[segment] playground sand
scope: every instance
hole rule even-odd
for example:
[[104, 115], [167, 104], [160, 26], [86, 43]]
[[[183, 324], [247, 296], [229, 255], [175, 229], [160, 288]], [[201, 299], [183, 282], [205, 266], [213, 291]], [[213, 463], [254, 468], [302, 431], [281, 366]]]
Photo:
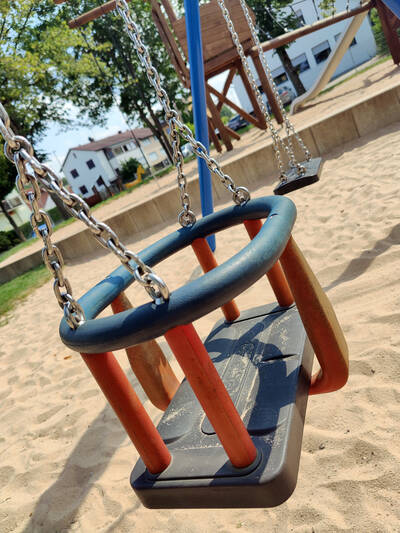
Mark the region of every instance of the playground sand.
[[[352, 373], [347, 386], [337, 393], [310, 398], [307, 412], [298, 483], [292, 499], [278, 508], [246, 510], [146, 510], [139, 502], [129, 485], [129, 476], [137, 454], [79, 356], [63, 346], [58, 337], [58, 325], [61, 315], [53, 295], [50, 281], [20, 305], [1, 330], [0, 361], [0, 532], [153, 532], [196, 533], [244, 531], [249, 532], [400, 532], [400, 284], [399, 275], [400, 253], [400, 151], [400, 122], [372, 135], [343, 146], [327, 156], [321, 182], [291, 195], [299, 210], [294, 235], [333, 303], [349, 344]], [[115, 258], [98, 254], [67, 265], [67, 274], [78, 296], [118, 265]], [[156, 268], [172, 289], [201, 274], [191, 250], [187, 249]], [[245, 231], [237, 228], [218, 235], [217, 259], [221, 262], [248, 242]], [[265, 278], [236, 300], [241, 309], [272, 301], [273, 297]], [[221, 313], [217, 310], [195, 324], [203, 339]], [[177, 226], [171, 225], [130, 245], [137, 250], [173, 230]], [[127, 292], [137, 304], [147, 299], [140, 287]], [[160, 412], [146, 401], [145, 407], [156, 422]], [[272, 189], [264, 187], [254, 191], [254, 196], [270, 194]], [[124, 353], [117, 352], [122, 367], [128, 370]], [[169, 353], [163, 339], [160, 344]]]

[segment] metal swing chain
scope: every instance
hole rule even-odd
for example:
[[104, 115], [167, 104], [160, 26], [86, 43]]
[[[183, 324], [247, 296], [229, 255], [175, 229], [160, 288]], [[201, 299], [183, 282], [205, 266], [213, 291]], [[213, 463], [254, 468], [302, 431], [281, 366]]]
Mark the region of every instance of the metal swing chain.
[[244, 50], [237, 33], [234, 27], [228, 10], [225, 4], [224, 0], [217, 0], [228, 28], [231, 34], [232, 39], [235, 45], [250, 84], [256, 97], [259, 106], [264, 115], [271, 133], [273, 143], [273, 147], [278, 165], [280, 174], [280, 178], [282, 181], [287, 179], [279, 147], [279, 142], [285, 148], [286, 148], [276, 129], [275, 128], [266, 106], [263, 100], [250, 67], [249, 63], [244, 53]]
[[187, 192], [187, 187], [186, 178], [183, 172], [180, 172], [183, 162], [183, 157], [180, 151], [179, 142], [179, 136], [189, 142], [197, 156], [204, 160], [210, 171], [218, 176], [223, 184], [232, 194], [233, 200], [237, 205], [241, 205], [247, 202], [250, 198], [250, 194], [246, 187], [237, 187], [235, 183], [231, 177], [224, 173], [216, 159], [210, 157], [205, 146], [200, 142], [195, 139], [189, 127], [182, 122], [177, 111], [171, 108], [171, 104], [168, 96], [165, 90], [162, 86], [159, 73], [152, 63], [148, 48], [143, 44], [141, 33], [136, 23], [133, 19], [127, 2], [124, 0], [117, 0], [115, 8], [125, 23], [125, 30], [133, 43], [137, 54], [141, 63], [145, 70], [150, 83], [155, 90], [158, 101], [164, 110], [165, 116], [169, 126], [173, 144], [174, 156], [177, 155], [178, 182], [181, 193], [182, 203], [184, 210], [179, 216], [179, 222], [183, 225], [190, 225], [194, 223], [189, 220], [189, 224], [185, 223], [187, 217], [186, 212], [191, 218], [190, 203], [186, 204], [190, 207], [185, 211], [184, 199], [189, 203], [189, 196]]
[[[299, 174], [304, 173], [304, 167], [297, 162], [294, 153], [291, 134], [293, 134], [305, 155], [308, 162], [311, 158], [311, 154], [298, 133], [295, 129], [288, 116], [282, 102], [269, 66], [266, 60], [265, 55], [262, 49], [261, 44], [247, 5], [244, 0], [239, 0], [247, 22], [250, 29], [253, 41], [257, 48], [258, 54], [270, 85], [280, 109], [284, 120], [288, 146], [285, 145], [281, 139], [281, 141], [289, 156], [290, 165], [292, 168], [296, 168]], [[218, 2], [223, 4], [230, 20], [230, 17], [223, 0], [218, 0]], [[248, 61], [243, 52], [243, 57], [248, 64]], [[236, 33], [234, 29], [232, 24], [233, 31]], [[237, 39], [240, 43], [238, 35]], [[258, 94], [258, 87], [256, 85]]]
[[312, 157], [310, 152], [304, 143], [301, 137], [294, 127], [287, 114], [281, 99], [275, 82], [268, 64], [259, 39], [258, 34], [250, 15], [248, 7], [244, 0], [239, 0], [249, 26], [252, 36], [253, 41], [257, 48], [258, 54], [274, 94], [279, 106], [284, 119], [288, 142], [291, 149], [291, 156], [293, 156], [296, 166], [298, 165], [295, 159], [290, 134], [292, 133], [297, 141], [306, 157], [308, 162]]
[[[73, 297], [71, 285], [63, 273], [64, 261], [60, 249], [51, 242], [52, 225], [48, 214], [39, 207], [38, 201], [40, 197], [40, 185], [47, 191], [54, 194], [59, 198], [74, 217], [85, 223], [102, 246], [117, 255], [122, 263], [141, 285], [145, 288], [156, 304], [161, 303], [169, 298], [169, 291], [164, 281], [160, 278], [135, 254], [124, 246], [111, 228], [98, 220], [91, 214], [90, 209], [86, 202], [77, 195], [68, 191], [64, 186], [62, 181], [48, 166], [41, 163], [36, 159], [32, 145], [25, 137], [15, 135], [11, 127], [9, 115], [0, 102], [0, 132], [5, 142], [4, 151], [7, 158], [16, 165], [17, 173], [16, 186], [23, 199], [29, 202], [32, 210], [31, 225], [37, 236], [43, 240], [44, 246], [42, 250], [43, 261], [55, 279], [53, 287], [58, 303], [63, 310], [66, 321], [71, 328], [75, 329], [85, 321], [83, 309]], [[137, 265], [135, 267], [128, 264], [131, 260]], [[27, 186], [32, 187], [33, 191], [26, 191]], [[33, 174], [29, 172], [28, 165], [32, 169]]]

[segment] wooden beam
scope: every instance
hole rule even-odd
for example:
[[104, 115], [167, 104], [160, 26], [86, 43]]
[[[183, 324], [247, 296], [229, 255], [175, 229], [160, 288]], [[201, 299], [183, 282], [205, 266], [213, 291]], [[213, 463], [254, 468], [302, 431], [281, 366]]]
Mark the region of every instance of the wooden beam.
[[241, 62], [238, 65], [238, 71], [240, 75], [248, 96], [253, 107], [253, 109], [258, 120], [260, 129], [267, 129], [266, 120], [262, 111], [260, 107], [244, 68]]
[[381, 0], [377, 0], [376, 5], [377, 10], [381, 21], [383, 31], [394, 63], [398, 65], [400, 62], [400, 40], [396, 30], [396, 24], [393, 25], [392, 12]]
[[[84, 25], [116, 9], [116, 0], [111, 0], [69, 21], [68, 25], [71, 29], [79, 27]], [[67, 0], [54, 0], [55, 3], [61, 3]], [[128, 2], [131, 0], [127, 0]]]
[[236, 104], [225, 96], [212, 86], [208, 82], [206, 85], [208, 91], [218, 97], [222, 102], [226, 104], [233, 109], [246, 120], [251, 123], [257, 127], [261, 126], [260, 125], [259, 121], [254, 117], [241, 108]]
[[[235, 66], [230, 69], [221, 94], [226, 97], [230, 87], [230, 86], [233, 80], [235, 74], [237, 70], [236, 66]], [[220, 100], [217, 105], [217, 110], [221, 111], [223, 105], [223, 101]]]
[[278, 124], [282, 124], [284, 121], [282, 113], [274, 93], [266, 75], [265, 71], [260, 58], [258, 54], [252, 58], [260, 80], [262, 88], [266, 96], [271, 108], [271, 110], [277, 120]]
[[206, 91], [207, 106], [211, 114], [214, 125], [218, 128], [220, 136], [224, 143], [226, 147], [227, 151], [232, 151], [233, 147], [228, 131], [223, 123], [219, 113], [212, 99], [210, 92]]
[[[352, 17], [363, 12], [368, 11], [373, 7], [375, 7], [375, 0], [372, 0], [350, 11], [345, 11], [324, 19], [315, 22], [311, 24], [297, 29], [265, 42], [261, 44], [263, 51], [272, 50], [292, 42], [301, 37], [309, 34]], [[250, 55], [253, 57], [258, 54], [258, 50], [256, 46], [253, 46], [251, 50]]]
[[175, 13], [169, 1], [167, 0], [161, 0], [161, 2], [164, 8], [171, 23], [175, 22], [177, 20], [175, 14]]

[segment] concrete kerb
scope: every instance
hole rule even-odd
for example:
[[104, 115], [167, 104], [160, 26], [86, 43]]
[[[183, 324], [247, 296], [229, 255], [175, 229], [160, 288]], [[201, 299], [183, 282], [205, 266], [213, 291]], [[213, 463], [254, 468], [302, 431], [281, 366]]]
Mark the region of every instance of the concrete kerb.
[[[336, 147], [400, 120], [400, 87], [395, 86], [376, 93], [359, 101], [356, 105], [348, 106], [298, 129], [313, 156], [326, 154]], [[122, 237], [140, 236], [141, 232], [175, 220], [180, 210], [179, 193], [174, 185], [166, 190], [155, 194], [153, 198], [127, 208], [104, 221]], [[229, 158], [223, 165], [224, 171], [232, 177], [238, 185], [248, 186], [251, 191], [261, 182], [265, 185], [275, 183], [278, 168], [273, 153], [272, 145], [270, 141], [263, 145], [243, 150]], [[99, 245], [92, 237], [88, 229], [84, 228], [73, 235], [59, 241], [55, 240], [67, 260], [75, 259], [99, 249]], [[29, 252], [29, 247], [25, 256], [4, 266], [0, 265], [0, 285], [31, 269], [43, 263], [40, 251]], [[200, 195], [196, 176], [188, 180], [188, 189], [192, 199], [192, 207], [198, 213], [200, 209]], [[213, 190], [216, 200], [225, 201], [229, 200], [231, 194], [213, 177]], [[302, 154], [297, 150], [296, 155], [302, 159]]]

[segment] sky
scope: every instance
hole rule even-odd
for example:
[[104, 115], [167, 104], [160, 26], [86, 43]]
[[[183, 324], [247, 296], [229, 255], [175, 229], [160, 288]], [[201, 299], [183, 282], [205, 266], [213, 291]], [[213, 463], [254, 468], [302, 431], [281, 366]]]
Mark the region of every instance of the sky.
[[[131, 120], [128, 125], [122, 113], [114, 106], [107, 115], [107, 123], [103, 126], [78, 127], [65, 131], [65, 129], [56, 124], [50, 124], [46, 133], [41, 142], [37, 143], [37, 148], [48, 154], [49, 157], [47, 162], [54, 171], [59, 172], [62, 164], [70, 148], [89, 142], [89, 137], [93, 137], [96, 140], [118, 133], [118, 131], [125, 131], [131, 127], [142, 127]], [[227, 74], [223, 73], [210, 80], [213, 86], [218, 90], [222, 90]], [[236, 103], [239, 103], [237, 96], [232, 86], [227, 96]], [[78, 111], [72, 107], [71, 112], [72, 121], [78, 115]]]

